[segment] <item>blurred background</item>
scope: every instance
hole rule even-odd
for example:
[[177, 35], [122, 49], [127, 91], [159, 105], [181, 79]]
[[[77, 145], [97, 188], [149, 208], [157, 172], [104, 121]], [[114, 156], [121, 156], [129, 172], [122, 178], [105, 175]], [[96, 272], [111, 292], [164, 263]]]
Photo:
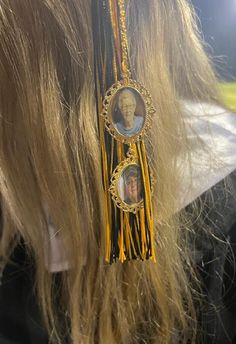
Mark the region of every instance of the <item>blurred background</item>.
[[196, 10], [199, 20], [199, 24], [206, 44], [205, 48], [207, 52], [211, 57], [220, 80], [219, 86], [225, 102], [227, 106], [236, 112], [236, 0], [192, 0], [192, 3]]

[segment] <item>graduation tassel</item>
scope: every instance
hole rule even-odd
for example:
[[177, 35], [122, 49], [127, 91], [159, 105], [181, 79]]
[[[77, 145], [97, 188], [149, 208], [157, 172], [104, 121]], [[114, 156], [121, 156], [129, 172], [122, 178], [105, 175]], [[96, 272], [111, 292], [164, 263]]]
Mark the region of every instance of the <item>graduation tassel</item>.
[[152, 201], [152, 184], [144, 138], [151, 125], [152, 116], [155, 111], [150, 94], [140, 83], [132, 78], [128, 55], [128, 43], [126, 27], [126, 16], [124, 0], [97, 0], [92, 3], [93, 21], [94, 51], [94, 57], [96, 81], [96, 93], [100, 143], [101, 151], [104, 195], [103, 196], [106, 225], [105, 230], [105, 260], [111, 263], [117, 260], [124, 261], [134, 259], [151, 259], [155, 261], [154, 228]]

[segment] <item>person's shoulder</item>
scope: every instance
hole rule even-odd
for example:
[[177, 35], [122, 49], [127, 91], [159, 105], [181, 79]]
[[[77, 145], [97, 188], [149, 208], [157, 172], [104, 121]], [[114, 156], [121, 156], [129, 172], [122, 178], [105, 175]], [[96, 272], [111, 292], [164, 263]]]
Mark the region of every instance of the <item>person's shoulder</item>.
[[235, 290], [235, 269], [231, 263], [235, 261], [236, 255], [236, 153], [236, 114], [216, 104], [200, 103], [186, 100], [183, 104], [183, 114], [189, 142], [191, 159], [191, 169], [186, 164], [184, 158], [180, 156], [180, 163], [182, 176], [181, 195], [181, 205], [194, 220], [189, 242], [190, 247], [196, 266], [206, 302], [204, 312], [199, 311], [199, 320], [201, 324], [201, 334], [204, 338], [198, 342], [211, 343], [214, 337], [214, 342], [221, 343], [232, 342], [236, 335], [234, 321], [236, 313]]
[[[184, 118], [185, 123], [195, 129], [198, 134], [203, 135], [203, 128], [210, 130], [212, 134], [217, 134], [221, 134], [226, 131], [231, 134], [236, 136], [236, 113], [233, 112], [223, 107], [222, 105], [210, 103], [185, 100], [186, 101], [182, 101], [182, 106]], [[218, 129], [217, 133], [216, 132], [217, 128]]]
[[135, 119], [136, 123], [138, 124], [142, 124], [143, 122], [143, 116], [137, 115], [136, 114]]
[[118, 121], [115, 125], [118, 130], [123, 130], [124, 129], [122, 121]]
[[141, 130], [143, 125], [144, 120], [143, 116], [136, 115], [135, 118], [135, 127], [137, 131]]
[[[236, 170], [235, 170], [204, 193], [199, 198], [199, 210], [192, 225], [189, 243], [192, 254], [193, 261], [198, 275], [198, 279], [204, 292], [204, 301], [205, 305], [204, 312], [199, 308], [199, 320], [201, 323], [201, 332], [204, 337], [200, 342], [213, 343], [211, 338], [218, 338], [214, 343], [234, 343], [233, 339], [236, 335], [236, 330], [234, 324], [236, 313], [236, 308], [235, 289], [236, 283], [234, 262], [236, 257]], [[193, 215], [196, 208], [196, 203], [187, 207], [187, 210]]]
[[124, 202], [129, 205], [133, 204], [131, 203], [133, 202], [129, 199], [131, 198], [125, 198]]
[[191, 159], [191, 167], [180, 154], [179, 161], [180, 171], [182, 178], [183, 185], [180, 185], [180, 193], [182, 198], [180, 206], [184, 207], [196, 199], [206, 191], [208, 190], [231, 174], [236, 168], [236, 114], [231, 112], [216, 104], [212, 104], [189, 101], [183, 101], [183, 116], [187, 132], [187, 136]]

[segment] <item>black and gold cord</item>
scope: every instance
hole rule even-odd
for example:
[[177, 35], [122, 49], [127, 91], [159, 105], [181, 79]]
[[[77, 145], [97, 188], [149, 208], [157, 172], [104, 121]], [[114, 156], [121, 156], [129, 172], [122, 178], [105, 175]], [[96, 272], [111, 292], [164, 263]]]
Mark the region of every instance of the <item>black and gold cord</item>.
[[95, 77], [97, 108], [102, 165], [104, 211], [106, 224], [105, 233], [105, 260], [111, 263], [118, 259], [122, 262], [132, 259], [151, 259], [155, 260], [154, 235], [154, 225], [152, 201], [152, 186], [147, 154], [144, 139], [151, 125], [152, 116], [155, 111], [150, 94], [140, 83], [132, 78], [129, 62], [128, 39], [126, 24], [125, 0], [96, 0], [92, 2]]

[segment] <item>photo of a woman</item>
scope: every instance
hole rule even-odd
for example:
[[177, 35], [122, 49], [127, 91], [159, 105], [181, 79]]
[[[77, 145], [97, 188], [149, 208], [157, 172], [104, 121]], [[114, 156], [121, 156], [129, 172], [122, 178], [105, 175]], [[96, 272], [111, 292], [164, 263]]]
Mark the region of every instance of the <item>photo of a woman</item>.
[[116, 98], [118, 98], [117, 103], [117, 108], [119, 111], [118, 120], [115, 127], [119, 133], [125, 136], [131, 137], [139, 133], [142, 129], [144, 122], [144, 117], [140, 115], [136, 114], [136, 110], [137, 104], [136, 96], [134, 92], [131, 88], [123, 88]]

